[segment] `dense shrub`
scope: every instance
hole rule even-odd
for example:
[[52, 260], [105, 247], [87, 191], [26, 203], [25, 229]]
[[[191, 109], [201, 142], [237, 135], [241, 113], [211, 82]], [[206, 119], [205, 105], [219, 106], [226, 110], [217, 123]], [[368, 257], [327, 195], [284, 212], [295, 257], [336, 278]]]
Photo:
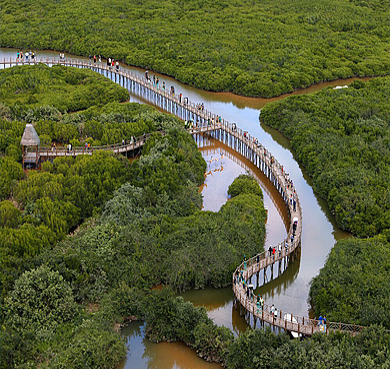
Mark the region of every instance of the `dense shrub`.
[[348, 368], [371, 368], [380, 369], [389, 365], [389, 333], [382, 327], [373, 326], [354, 338], [350, 335], [337, 334], [333, 333], [329, 335], [317, 334], [310, 338], [302, 340], [290, 340], [286, 333], [275, 334], [268, 328], [264, 330], [248, 330], [237, 338], [230, 346], [225, 361], [227, 368], [235, 369], [254, 368], [272, 368], [279, 369], [292, 368], [296, 369], [305, 368], [343, 369]]
[[262, 193], [261, 189], [258, 184], [257, 180], [255, 178], [248, 175], [239, 175], [229, 187], [228, 191], [228, 195], [232, 197], [232, 198], [240, 194], [250, 193], [261, 197], [262, 199]]
[[311, 304], [317, 315], [325, 314], [329, 320], [361, 325], [383, 324], [390, 330], [390, 303], [389, 299], [390, 293], [390, 251], [388, 239], [382, 235], [377, 237], [364, 240], [350, 239], [338, 241], [330, 253], [326, 263], [317, 276], [311, 281], [310, 296]]
[[53, 271], [43, 266], [39, 268], [25, 273], [15, 282], [15, 286], [13, 290], [5, 301], [6, 316], [6, 324], [12, 329], [18, 332], [29, 331], [34, 332], [40, 338], [53, 334], [57, 326], [72, 320], [77, 312], [77, 305], [75, 304], [72, 292], [69, 286], [58, 272]]
[[279, 130], [290, 139], [297, 160], [301, 162], [313, 178], [314, 189], [326, 199], [332, 212], [341, 228], [361, 237], [373, 236], [390, 227], [390, 211], [388, 179], [390, 166], [389, 143], [389, 133], [390, 111], [388, 102], [389, 78], [377, 78], [365, 83], [360, 81], [352, 84], [348, 88], [339, 90], [326, 89], [314, 94], [292, 97], [263, 107], [260, 117], [261, 121]]
[[59, 121], [62, 113], [83, 110], [95, 105], [104, 104], [114, 101], [122, 102], [128, 100], [128, 93], [126, 89], [112, 82], [107, 78], [97, 73], [87, 69], [71, 68], [58, 65], [51, 67], [41, 64], [37, 65], [27, 65], [4, 69], [0, 71], [0, 98], [3, 103], [9, 105], [17, 118], [31, 122], [43, 119]]

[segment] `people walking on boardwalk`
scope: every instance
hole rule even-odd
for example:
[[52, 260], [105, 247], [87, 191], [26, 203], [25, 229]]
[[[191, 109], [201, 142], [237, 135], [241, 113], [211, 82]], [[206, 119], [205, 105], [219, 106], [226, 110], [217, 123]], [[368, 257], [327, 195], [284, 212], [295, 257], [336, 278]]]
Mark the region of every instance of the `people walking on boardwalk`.
[[99, 63], [101, 63], [102, 59], [100, 54], [98, 57], [99, 59]]
[[119, 63], [120, 62], [116, 61], [116, 70], [119, 71]]
[[157, 77], [156, 80], [156, 86], [158, 90], [159, 88], [159, 77]]
[[260, 302], [261, 310], [263, 310], [264, 306], [264, 298], [263, 300], [262, 295], [260, 295]]
[[270, 312], [273, 317], [275, 311], [275, 307], [273, 303], [270, 309]]
[[96, 63], [97, 59], [96, 55], [94, 55], [93, 58], [94, 63]]
[[276, 251], [275, 247], [273, 247], [272, 250], [273, 261], [275, 259], [275, 255]]
[[271, 257], [272, 253], [272, 246], [270, 245], [268, 250], [269, 252], [269, 257]]
[[244, 266], [244, 270], [247, 270], [247, 259], [245, 255], [244, 256], [243, 262]]
[[323, 318], [321, 314], [318, 319], [320, 327], [321, 326], [323, 325]]
[[294, 237], [297, 229], [297, 221], [296, 219], [298, 218], [294, 218], [293, 223], [293, 235]]
[[165, 81], [163, 81], [162, 88], [165, 93]]
[[110, 56], [107, 60], [107, 65], [109, 68], [111, 64], [111, 60]]

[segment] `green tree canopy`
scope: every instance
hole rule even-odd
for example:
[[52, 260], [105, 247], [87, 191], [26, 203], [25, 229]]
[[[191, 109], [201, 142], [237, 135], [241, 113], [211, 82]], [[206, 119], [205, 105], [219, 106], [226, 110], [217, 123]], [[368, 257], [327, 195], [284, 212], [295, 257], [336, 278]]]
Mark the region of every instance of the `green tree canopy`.
[[12, 329], [19, 332], [24, 330], [35, 331], [38, 336], [53, 332], [57, 326], [65, 322], [72, 320], [77, 312], [77, 307], [74, 301], [72, 290], [59, 273], [44, 266], [38, 268], [24, 273], [15, 283], [15, 287], [5, 302], [5, 306], [7, 310], [7, 322]]

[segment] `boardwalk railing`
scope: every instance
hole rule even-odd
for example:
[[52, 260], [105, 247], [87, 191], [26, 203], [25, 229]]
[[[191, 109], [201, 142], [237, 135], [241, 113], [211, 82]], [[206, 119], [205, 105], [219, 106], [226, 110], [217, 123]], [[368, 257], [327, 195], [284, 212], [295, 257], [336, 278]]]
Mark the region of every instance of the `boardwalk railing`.
[[[299, 199], [292, 182], [282, 166], [258, 140], [245, 132], [234, 124], [228, 122], [204, 108], [199, 104], [192, 103], [180, 94], [171, 93], [140, 76], [125, 69], [112, 67], [102, 63], [95, 63], [91, 61], [68, 58], [64, 60], [36, 58], [28, 61], [11, 59], [0, 61], [0, 66], [9, 67], [28, 64], [43, 63], [49, 66], [60, 65], [91, 69], [108, 77], [144, 99], [166, 111], [175, 115], [184, 120], [193, 120], [193, 125], [188, 131], [192, 134], [208, 134], [221, 141], [252, 162], [265, 174], [279, 193], [286, 204], [289, 213], [290, 223], [287, 237], [275, 247], [276, 251], [274, 255], [263, 252], [249, 259], [238, 266], [233, 276], [233, 290], [236, 298], [248, 313], [263, 321], [286, 330], [307, 335], [323, 330], [327, 332], [334, 330], [349, 332], [353, 334], [362, 331], [363, 327], [349, 324], [330, 322], [324, 327], [319, 321], [279, 311], [277, 317], [268, 305], [259, 308], [250, 296], [247, 289], [252, 276], [270, 267], [273, 274], [273, 265], [282, 261], [286, 264], [300, 246], [302, 230], [302, 213]], [[68, 152], [66, 147], [54, 149], [46, 147], [40, 149], [40, 155], [47, 158], [57, 156], [90, 154], [98, 150], [109, 150], [115, 153], [124, 153], [141, 147], [150, 135], [137, 138], [135, 142], [124, 144], [120, 143], [113, 145], [93, 147], [89, 148], [77, 147]]]

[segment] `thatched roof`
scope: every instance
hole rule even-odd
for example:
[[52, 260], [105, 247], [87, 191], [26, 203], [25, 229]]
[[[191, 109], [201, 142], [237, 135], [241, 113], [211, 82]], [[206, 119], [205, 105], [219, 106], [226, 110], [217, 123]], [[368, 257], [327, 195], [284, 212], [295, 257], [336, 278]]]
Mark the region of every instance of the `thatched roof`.
[[26, 146], [31, 146], [40, 145], [40, 141], [39, 137], [32, 124], [26, 124], [26, 125], [21, 141], [21, 145]]

